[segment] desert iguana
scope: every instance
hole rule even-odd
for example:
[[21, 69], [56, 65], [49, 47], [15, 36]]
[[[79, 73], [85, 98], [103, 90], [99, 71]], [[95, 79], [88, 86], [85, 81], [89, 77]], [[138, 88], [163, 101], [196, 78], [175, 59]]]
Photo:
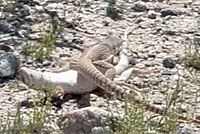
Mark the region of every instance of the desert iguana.
[[[80, 58], [79, 64], [80, 64], [78, 71], [81, 74], [89, 81], [91, 81], [91, 83], [95, 83], [96, 85], [110, 94], [114, 94], [115, 97], [119, 99], [124, 99], [130, 95], [130, 93], [125, 89], [121, 87], [114, 82], [112, 80], [113, 76], [109, 74], [111, 73], [110, 72], [115, 73], [115, 69], [114, 67], [110, 67], [105, 74], [105, 75], [98, 70], [95, 66], [94, 63], [102, 64], [106, 64], [104, 65], [111, 63], [112, 59], [116, 54], [122, 44], [122, 40], [117, 33], [110, 33], [110, 34], [107, 39], [108, 39], [101, 43], [90, 47], [83, 52]], [[139, 95], [139, 93], [135, 93], [138, 95]]]

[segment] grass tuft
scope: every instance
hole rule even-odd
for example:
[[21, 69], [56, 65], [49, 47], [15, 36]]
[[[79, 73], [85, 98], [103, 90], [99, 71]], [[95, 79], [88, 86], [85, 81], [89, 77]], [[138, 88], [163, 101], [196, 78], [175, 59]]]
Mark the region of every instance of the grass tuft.
[[[13, 118], [10, 114], [9, 112], [7, 117], [8, 118], [4, 121], [0, 123], [0, 133], [5, 134], [28, 134], [35, 133], [40, 134], [45, 127], [46, 124], [49, 120], [49, 115], [51, 111], [50, 96], [51, 96], [49, 93], [45, 92], [46, 93], [39, 92], [35, 97], [34, 95], [33, 110], [28, 113], [29, 114], [24, 114], [22, 110], [20, 108], [20, 103], [17, 107], [16, 113], [15, 114]], [[45, 101], [44, 100], [44, 94], [45, 96]], [[45, 105], [44, 106], [44, 101], [45, 103]]]

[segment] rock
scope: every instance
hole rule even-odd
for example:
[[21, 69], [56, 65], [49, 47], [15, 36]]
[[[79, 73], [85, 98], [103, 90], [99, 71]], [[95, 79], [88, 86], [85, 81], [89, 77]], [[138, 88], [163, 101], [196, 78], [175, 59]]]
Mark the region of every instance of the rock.
[[195, 34], [194, 38], [193, 41], [194, 39], [194, 44], [198, 45], [199, 47], [200, 45], [200, 33], [196, 34]]
[[78, 109], [80, 110], [75, 110], [66, 114], [58, 120], [58, 125], [64, 133], [65, 134], [92, 134], [92, 128], [94, 132], [95, 131], [94, 128], [97, 127], [105, 127], [105, 122], [107, 118], [108, 120], [109, 113], [106, 111], [97, 107], [85, 107], [87, 108]]
[[28, 100], [25, 100], [21, 101], [19, 105], [21, 106], [19, 107], [32, 108], [33, 108], [33, 102], [29, 102]]
[[163, 34], [168, 35], [176, 35], [178, 33], [176, 31], [169, 29], [163, 29]]
[[43, 67], [48, 66], [50, 66], [51, 65], [51, 61], [47, 60], [44, 60], [42, 63]]
[[138, 11], [142, 12], [147, 10], [147, 6], [145, 2], [141, 1], [136, 1], [138, 2], [135, 2], [132, 8], [133, 9], [136, 11]]
[[44, 11], [44, 10], [43, 6], [35, 6], [36, 11], [40, 13], [43, 13]]
[[177, 134], [195, 134], [193, 130], [191, 129], [193, 128], [182, 127], [184, 128], [179, 128], [177, 132]]
[[20, 29], [22, 30], [20, 30], [16, 32], [18, 37], [24, 38], [28, 36], [28, 34], [26, 30]]
[[81, 94], [79, 98], [78, 97], [77, 102], [78, 108], [82, 108], [90, 106], [90, 94], [88, 93], [84, 93], [86, 94]]
[[151, 10], [148, 12], [148, 18], [155, 19], [156, 19], [157, 13], [155, 11]]
[[11, 46], [5, 45], [0, 45], [0, 50], [3, 50], [5, 52], [13, 52], [14, 50], [15, 49]]
[[52, 3], [48, 4], [45, 8], [49, 11], [53, 11], [51, 12], [61, 10], [65, 8], [63, 4], [61, 3]]
[[134, 22], [137, 24], [141, 23], [142, 22], [146, 20], [142, 17], [141, 17], [139, 18]]
[[108, 127], [102, 128], [104, 127], [94, 127], [92, 130], [92, 134], [112, 134], [112, 131], [111, 133]]
[[110, 20], [104, 19], [102, 22], [104, 26], [109, 26], [110, 22], [108, 21]]
[[163, 66], [167, 68], [174, 68], [176, 66], [176, 62], [171, 58], [165, 58], [163, 61]]
[[6, 53], [7, 54], [5, 54], [0, 57], [0, 77], [5, 78], [3, 77], [12, 78], [15, 76], [19, 66], [19, 61], [16, 57], [15, 55]]
[[19, 21], [18, 20], [14, 20], [10, 23], [13, 27], [18, 28], [20, 28], [21, 25]]
[[40, 2], [39, 2], [35, 0], [18, 0], [18, 2], [24, 4], [32, 6], [39, 5]]
[[108, 6], [106, 9], [106, 15], [112, 19], [116, 21], [116, 20], [120, 20], [122, 18], [120, 14], [118, 13], [120, 12], [119, 9], [118, 9], [114, 6]]
[[200, 120], [200, 115], [197, 115], [196, 118], [198, 120]]
[[177, 16], [181, 14], [181, 12], [175, 9], [171, 8], [165, 8], [167, 9], [162, 9], [161, 12], [161, 17], [172, 16]]
[[139, 23], [139, 27], [143, 29], [152, 28], [156, 26], [156, 24], [154, 22], [150, 21], [144, 21]]
[[188, 106], [189, 105], [181, 105], [178, 110], [183, 113], [183, 112], [187, 112], [188, 108], [187, 110]]
[[4, 34], [8, 33], [11, 33], [15, 31], [15, 28], [11, 25], [6, 22], [7, 21], [1, 20], [0, 23], [0, 30], [1, 28], [0, 33], [6, 33]]
[[153, 100], [153, 104], [160, 105], [163, 103], [162, 97], [161, 99], [159, 96], [157, 97], [156, 96], [153, 98], [157, 98], [155, 99]]
[[163, 75], [175, 75], [177, 72], [176, 71], [168, 70], [164, 70], [160, 73]]
[[31, 8], [29, 6], [25, 5], [23, 5], [22, 10], [21, 8], [20, 12], [23, 17], [30, 15], [31, 13], [30, 14]]

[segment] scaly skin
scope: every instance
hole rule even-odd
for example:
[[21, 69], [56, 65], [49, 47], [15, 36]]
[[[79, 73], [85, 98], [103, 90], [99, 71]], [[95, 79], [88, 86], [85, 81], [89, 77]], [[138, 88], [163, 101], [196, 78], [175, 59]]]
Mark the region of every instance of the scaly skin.
[[[143, 100], [140, 93], [135, 91], [128, 88], [128, 90], [118, 85], [109, 78], [106, 75], [107, 71], [105, 74], [105, 75], [98, 70], [93, 63], [93, 62], [100, 61], [107, 61], [108, 63], [110, 62], [106, 60], [113, 56], [115, 56], [117, 52], [119, 47], [121, 46], [122, 42], [121, 38], [116, 34], [112, 33], [111, 35], [106, 38], [104, 42], [100, 43], [101, 44], [94, 45], [90, 47], [84, 51], [80, 58], [79, 64], [79, 68], [78, 72], [82, 74], [82, 76], [86, 78], [89, 82], [94, 83], [99, 87], [104, 90], [108, 93], [112, 95], [114, 94], [115, 97], [121, 100], [122, 100], [128, 97], [134, 97], [136, 101], [138, 101], [142, 102]], [[114, 68], [113, 66], [112, 70]]]
[[105, 40], [105, 41], [100, 44], [94, 45], [85, 50], [81, 56], [80, 61], [80, 69], [78, 70], [83, 76], [84, 77], [90, 81], [91, 81], [101, 88], [110, 94], [114, 94], [118, 99], [122, 99], [125, 97], [126, 93], [126, 91], [122, 88], [116, 84], [110, 79], [108, 78], [97, 69], [93, 63], [95, 61], [104, 61], [108, 59], [116, 54], [116, 50], [121, 46], [122, 41], [118, 35], [112, 34]]
[[[146, 108], [146, 110], [162, 115], [164, 112], [165, 111], [150, 104], [144, 103], [143, 97], [142, 99], [139, 95], [139, 98], [136, 94], [138, 93], [134, 93], [133, 90], [126, 90], [115, 83], [110, 79], [108, 78], [96, 68], [93, 62], [98, 61], [104, 61], [110, 57], [111, 55], [115, 55], [115, 51], [120, 45], [120, 38], [114, 35], [113, 38], [111, 34], [111, 40], [109, 41], [103, 42], [103, 43], [92, 46], [84, 51], [82, 55], [81, 55], [79, 67], [80, 69], [77, 71], [80, 73], [89, 81], [91, 81], [91, 83], [94, 83], [102, 89], [106, 91], [108, 93], [112, 95], [114, 94], [115, 97], [121, 100], [128, 99], [133, 99], [136, 103], [143, 104]], [[184, 117], [180, 116], [178, 117], [181, 119]], [[114, 40], [114, 42], [111, 41]], [[115, 41], [118, 40], [118, 42]], [[112, 43], [110, 44], [107, 43]]]

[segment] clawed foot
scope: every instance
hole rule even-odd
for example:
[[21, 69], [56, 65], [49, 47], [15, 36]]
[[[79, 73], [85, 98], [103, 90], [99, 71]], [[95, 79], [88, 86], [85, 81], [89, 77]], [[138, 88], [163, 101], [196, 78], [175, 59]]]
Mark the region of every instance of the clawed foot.
[[60, 100], [67, 101], [69, 100], [74, 97], [71, 96], [73, 95], [67, 94], [66, 93], [62, 87], [60, 86], [56, 86], [56, 87], [53, 93], [53, 98], [62, 99]]
[[56, 87], [53, 93], [53, 97], [56, 98], [63, 99], [65, 95], [65, 93], [64, 89], [60, 86], [56, 86]]

